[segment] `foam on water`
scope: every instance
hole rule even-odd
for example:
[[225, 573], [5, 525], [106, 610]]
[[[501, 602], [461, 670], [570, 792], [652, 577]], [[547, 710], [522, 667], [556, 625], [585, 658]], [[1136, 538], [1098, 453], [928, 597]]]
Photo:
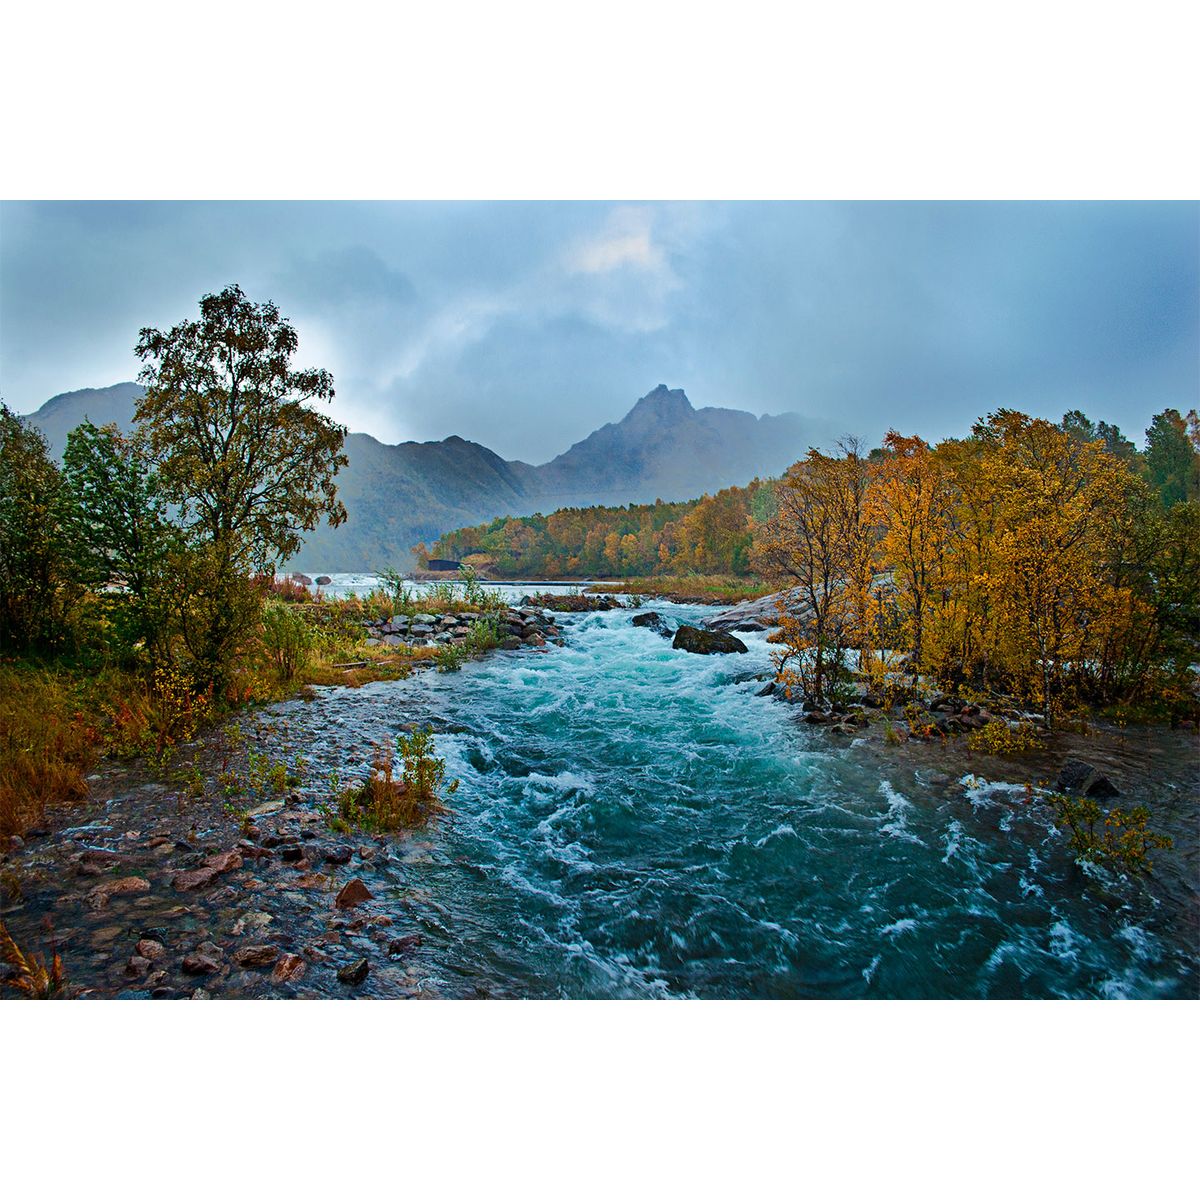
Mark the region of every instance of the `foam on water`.
[[[444, 993], [569, 996], [1070, 996], [1186, 994], [1197, 986], [1195, 955], [1184, 939], [1144, 931], [1156, 910], [1135, 895], [1116, 908], [1071, 862], [1040, 805], [1025, 805], [1024, 788], [967, 776], [950, 800], [911, 779], [881, 777], [877, 760], [796, 721], [796, 710], [758, 695], [771, 651], [762, 635], [742, 635], [748, 654], [710, 657], [685, 654], [617, 610], [566, 619], [566, 647], [498, 654], [451, 674], [327, 693], [318, 704], [287, 706], [303, 752], [347, 775], [366, 766], [369, 744], [418, 719], [431, 721], [450, 776], [460, 780], [451, 815], [432, 835], [426, 859], [407, 863], [396, 886], [436, 898], [444, 912], [431, 911], [424, 966]], [[701, 619], [705, 610], [656, 603], [672, 621]]]

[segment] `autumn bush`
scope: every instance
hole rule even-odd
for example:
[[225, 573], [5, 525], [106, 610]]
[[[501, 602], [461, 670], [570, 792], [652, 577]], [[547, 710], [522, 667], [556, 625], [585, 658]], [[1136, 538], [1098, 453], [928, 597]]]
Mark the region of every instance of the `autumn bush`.
[[[390, 743], [377, 744], [372, 755], [370, 774], [364, 782], [336, 792], [329, 818], [336, 828], [360, 828], [379, 833], [389, 833], [424, 826], [445, 809], [445, 799], [458, 788], [458, 780], [447, 782], [445, 761], [434, 753], [432, 730], [425, 729], [399, 735], [394, 746]], [[396, 777], [396, 755], [402, 763], [400, 777]]]
[[1173, 839], [1149, 829], [1149, 810], [1144, 806], [1137, 806], [1127, 811], [1117, 807], [1104, 811], [1093, 798], [1051, 793], [1046, 799], [1058, 824], [1069, 836], [1069, 845], [1078, 862], [1091, 862], [1115, 867], [1125, 873], [1144, 873], [1153, 869], [1150, 851], [1173, 848]]

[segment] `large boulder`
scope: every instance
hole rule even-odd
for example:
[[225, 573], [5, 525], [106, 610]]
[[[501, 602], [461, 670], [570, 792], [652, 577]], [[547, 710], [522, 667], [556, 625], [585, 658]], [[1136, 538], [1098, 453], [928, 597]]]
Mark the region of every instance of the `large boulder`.
[[671, 638], [674, 631], [672, 627], [660, 613], [652, 611], [637, 614], [632, 619], [633, 626], [648, 628], [665, 638]]
[[676, 631], [672, 644], [673, 648], [699, 654], [747, 653], [747, 647], [741, 640], [725, 632], [683, 625]]
[[781, 617], [780, 604], [791, 615], [801, 619], [811, 611], [797, 588], [753, 600], [745, 601], [704, 620], [703, 625], [708, 629], [730, 632], [761, 632], [779, 626]]
[[1062, 767], [1056, 780], [1055, 786], [1058, 791], [1084, 795], [1094, 798], [1112, 798], [1120, 795], [1119, 791], [1109, 778], [1090, 764], [1080, 760], [1068, 759]]

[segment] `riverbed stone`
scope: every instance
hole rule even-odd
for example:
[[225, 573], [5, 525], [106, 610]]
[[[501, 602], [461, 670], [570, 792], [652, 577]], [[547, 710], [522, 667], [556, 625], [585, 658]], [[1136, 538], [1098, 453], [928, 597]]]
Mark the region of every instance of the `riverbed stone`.
[[95, 911], [107, 906], [111, 897], [115, 895], [124, 895], [150, 891], [151, 885], [148, 880], [137, 876], [129, 876], [118, 879], [110, 880], [98, 885], [87, 894], [87, 905]]
[[209, 955], [197, 952], [187, 955], [182, 961], [181, 968], [185, 974], [197, 975], [213, 973], [220, 969], [220, 964], [217, 959]]
[[335, 900], [336, 907], [341, 908], [353, 907], [374, 897], [362, 880], [356, 877], [347, 882], [338, 893]]
[[734, 653], [746, 653], [748, 649], [744, 642], [729, 633], [686, 625], [681, 625], [675, 634], [672, 644], [673, 648], [704, 655]]
[[365, 982], [370, 970], [370, 964], [366, 958], [361, 958], [337, 971], [337, 979], [344, 984], [355, 986]]
[[239, 966], [248, 967], [263, 967], [272, 966], [279, 960], [281, 953], [280, 949], [276, 946], [268, 944], [256, 944], [239, 948], [233, 955], [233, 959]]
[[277, 983], [294, 982], [298, 980], [304, 975], [306, 968], [306, 963], [300, 955], [292, 953], [285, 953], [276, 963], [271, 976], [272, 982]]
[[1110, 779], [1091, 764], [1078, 759], [1068, 759], [1060, 770], [1055, 785], [1058, 790], [1084, 795], [1094, 798], [1112, 798], [1120, 796], [1120, 792]]

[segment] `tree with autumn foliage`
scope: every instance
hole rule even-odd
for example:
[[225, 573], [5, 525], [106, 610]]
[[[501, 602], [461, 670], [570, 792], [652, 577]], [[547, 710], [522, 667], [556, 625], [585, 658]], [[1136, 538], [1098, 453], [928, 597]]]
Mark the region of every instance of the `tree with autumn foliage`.
[[866, 463], [855, 443], [837, 457], [812, 449], [804, 460], [792, 467], [776, 489], [777, 514], [764, 526], [756, 545], [756, 562], [765, 573], [785, 584], [800, 603], [781, 603], [780, 647], [774, 657], [781, 682], [789, 689], [796, 688], [810, 701], [822, 703], [832, 695], [844, 672], [847, 649], [864, 644], [865, 619], [871, 582], [868, 514], [865, 500], [868, 477]]

